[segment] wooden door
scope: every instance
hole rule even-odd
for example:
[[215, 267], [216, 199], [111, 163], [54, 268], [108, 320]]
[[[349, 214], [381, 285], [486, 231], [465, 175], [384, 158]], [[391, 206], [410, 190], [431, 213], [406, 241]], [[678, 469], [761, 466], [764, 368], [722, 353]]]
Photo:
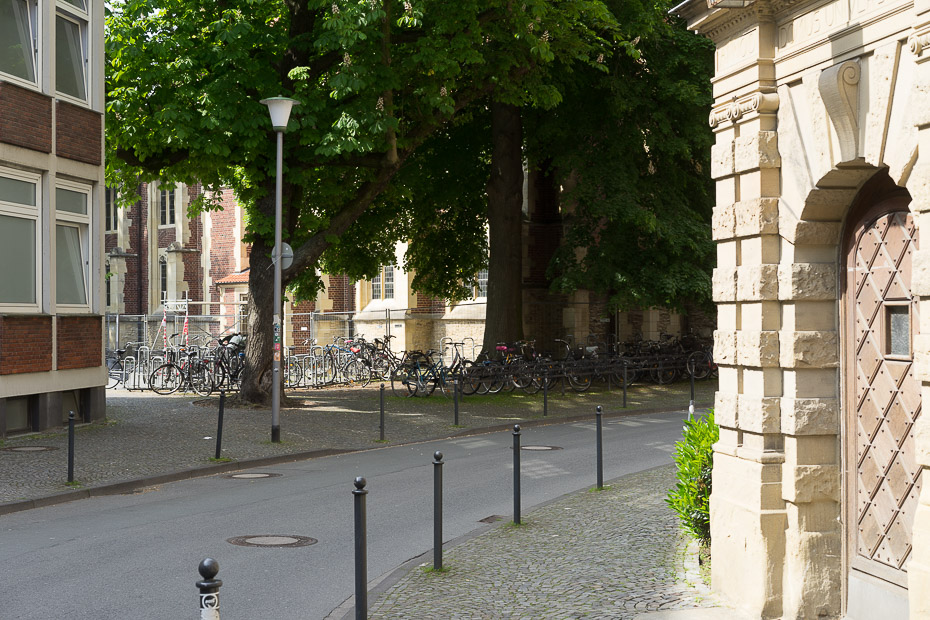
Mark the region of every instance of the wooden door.
[[846, 308], [848, 401], [845, 438], [846, 466], [847, 562], [850, 570], [858, 570], [906, 588], [907, 562], [911, 554], [912, 524], [919, 494], [920, 472], [914, 453], [914, 424], [921, 412], [920, 386], [913, 365], [913, 336], [918, 327], [917, 300], [910, 295], [912, 254], [917, 248], [917, 232], [913, 216], [906, 209], [906, 201], [894, 200], [884, 202], [885, 211], [876, 217], [874, 208], [856, 231], [847, 250]]

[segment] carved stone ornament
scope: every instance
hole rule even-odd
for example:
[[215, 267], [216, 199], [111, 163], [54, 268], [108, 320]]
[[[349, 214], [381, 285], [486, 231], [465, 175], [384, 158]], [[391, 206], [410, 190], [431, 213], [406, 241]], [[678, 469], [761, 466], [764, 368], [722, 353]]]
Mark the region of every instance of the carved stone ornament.
[[859, 140], [858, 103], [860, 75], [860, 66], [858, 60], [851, 60], [824, 70], [819, 79], [819, 90], [827, 112], [835, 128], [840, 146], [841, 161], [851, 161], [857, 157]]
[[930, 25], [925, 25], [914, 31], [908, 38], [908, 45], [911, 52], [919, 57], [922, 56], [922, 53], [925, 49], [930, 48]]
[[744, 116], [753, 113], [763, 114], [776, 112], [779, 105], [778, 94], [757, 92], [741, 98], [734, 98], [733, 101], [713, 109], [710, 114], [709, 121], [710, 127], [714, 128], [727, 121], [736, 122]]

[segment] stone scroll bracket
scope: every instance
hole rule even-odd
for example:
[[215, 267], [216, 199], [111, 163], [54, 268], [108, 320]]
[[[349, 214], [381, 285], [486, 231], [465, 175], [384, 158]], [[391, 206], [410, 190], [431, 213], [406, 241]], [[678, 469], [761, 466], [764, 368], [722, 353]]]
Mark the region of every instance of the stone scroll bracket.
[[819, 90], [828, 114], [835, 128], [839, 142], [841, 161], [852, 161], [858, 156], [859, 146], [859, 86], [861, 71], [858, 60], [850, 60], [822, 71], [819, 81]]

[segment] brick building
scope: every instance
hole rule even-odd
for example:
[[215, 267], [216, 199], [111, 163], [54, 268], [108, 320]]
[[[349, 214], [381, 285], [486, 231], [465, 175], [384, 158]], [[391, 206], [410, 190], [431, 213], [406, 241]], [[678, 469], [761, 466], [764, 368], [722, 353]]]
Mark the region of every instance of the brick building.
[[104, 5], [103, 0], [19, 1], [0, 3], [0, 267], [0, 435], [59, 426], [73, 410], [81, 421], [103, 417], [105, 373], [102, 342], [103, 286], [103, 221], [104, 184], [103, 159], [104, 62], [103, 39]]

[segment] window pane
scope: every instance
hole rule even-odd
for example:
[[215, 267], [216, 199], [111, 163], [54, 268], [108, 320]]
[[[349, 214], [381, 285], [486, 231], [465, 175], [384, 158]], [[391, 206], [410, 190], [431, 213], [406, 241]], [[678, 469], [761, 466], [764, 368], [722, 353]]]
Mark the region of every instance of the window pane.
[[477, 291], [477, 297], [486, 297], [487, 295], [488, 269], [479, 270], [477, 278], [478, 282]]
[[35, 83], [35, 61], [33, 41], [31, 35], [30, 12], [26, 0], [0, 0], [0, 71]]
[[86, 12], [87, 8], [84, 0], [63, 0], [66, 2]]
[[[36, 303], [36, 222], [33, 220], [0, 215], [0, 265], [8, 266], [0, 270], [0, 303]], [[15, 268], [8, 267], [15, 264]]]
[[372, 299], [381, 299], [381, 274], [379, 273], [372, 281]]
[[0, 176], [0, 201], [4, 201], [29, 206], [36, 206], [36, 184], [11, 178]]
[[81, 28], [78, 24], [57, 15], [56, 20], [56, 90], [82, 100], [86, 99], [84, 71], [84, 58]]
[[87, 213], [87, 194], [82, 192], [78, 192], [60, 188], [56, 188], [56, 210], [86, 215]]
[[81, 247], [80, 231], [77, 227], [58, 225], [56, 239], [57, 261], [57, 273], [56, 291], [58, 304], [71, 304], [82, 305], [86, 304], [86, 298], [83, 253]]
[[888, 351], [890, 355], [901, 356], [908, 356], [910, 353], [910, 327], [909, 306], [887, 306], [888, 330]]
[[384, 299], [393, 299], [393, 266], [384, 266]]

